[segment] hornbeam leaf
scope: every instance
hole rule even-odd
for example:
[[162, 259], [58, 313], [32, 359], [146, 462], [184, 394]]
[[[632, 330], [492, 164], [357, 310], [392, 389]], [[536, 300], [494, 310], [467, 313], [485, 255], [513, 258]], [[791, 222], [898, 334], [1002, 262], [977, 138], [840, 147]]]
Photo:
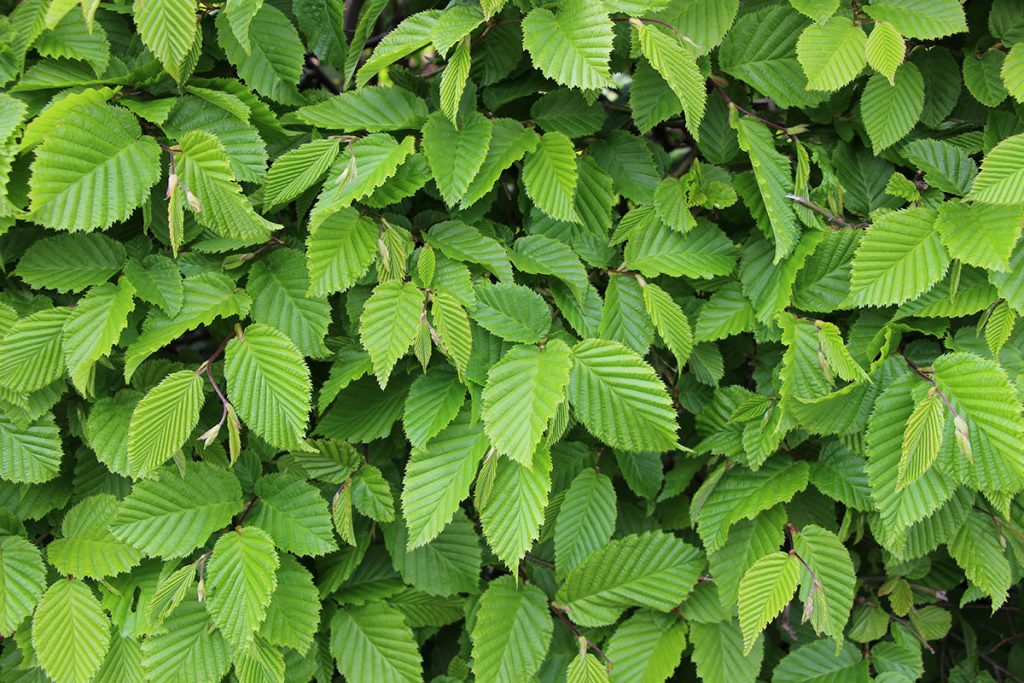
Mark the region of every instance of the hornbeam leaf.
[[[143, 135], [135, 117], [127, 110], [104, 103], [89, 103], [68, 113], [50, 136], [36, 149], [29, 192], [32, 219], [44, 226], [75, 232], [106, 228], [116, 221], [124, 221], [149, 195], [149, 191], [160, 176], [160, 148], [153, 138]], [[75, 159], [75, 164], [66, 163], [68, 158]]]
[[570, 375], [569, 399], [578, 417], [591, 432], [613, 447], [628, 451], [666, 451], [675, 448], [677, 424], [674, 411], [664, 386], [651, 368], [638, 355], [616, 342], [592, 339], [582, 341], [573, 348], [574, 361]]
[[414, 285], [393, 280], [378, 285], [364, 306], [360, 321], [360, 341], [370, 356], [378, 383], [382, 389], [386, 388], [391, 373], [398, 359], [405, 355], [413, 341], [419, 319], [424, 313], [424, 294]]
[[79, 579], [60, 578], [49, 587], [36, 608], [32, 624], [32, 644], [41, 667], [55, 683], [86, 683], [91, 680], [100, 667], [109, 647], [110, 637], [110, 622], [91, 589]]
[[133, 410], [128, 429], [128, 462], [130, 474], [134, 477], [141, 477], [163, 464], [180, 450], [198, 423], [200, 411], [205, 399], [203, 392], [204, 377], [190, 369], [169, 374], [143, 397]]
[[538, 537], [551, 486], [552, 459], [548, 448], [543, 445], [536, 449], [528, 466], [507, 458], [498, 458], [493, 483], [493, 490], [483, 503], [478, 505], [483, 532], [489, 546], [499, 560], [513, 571]]
[[198, 29], [196, 13], [197, 8], [195, 0], [141, 0], [133, 5], [133, 15], [142, 41], [160, 61], [166, 72], [179, 82], [184, 80], [188, 74], [183, 73], [183, 67], [193, 47]]
[[903, 438], [902, 449], [898, 472], [897, 490], [904, 488], [907, 484], [920, 477], [932, 464], [938, 456], [943, 439], [947, 415], [946, 408], [937, 393], [932, 391], [917, 404], [907, 423]]
[[811, 25], [802, 32], [796, 47], [798, 58], [807, 76], [809, 90], [837, 91], [856, 77], [866, 64], [865, 52], [867, 37], [862, 28], [847, 18], [836, 16], [821, 25]]
[[705, 564], [704, 556], [698, 549], [664, 532], [648, 532], [611, 541], [570, 572], [556, 595], [556, 601], [563, 605], [573, 622], [585, 626], [600, 626], [614, 623], [624, 610], [631, 606], [640, 606], [667, 612], [680, 604], [692, 591]]
[[979, 202], [994, 204], [1019, 204], [1024, 202], [1024, 133], [1004, 139], [984, 157], [981, 171], [971, 187], [967, 199]]
[[705, 112], [706, 100], [705, 80], [697, 64], [696, 57], [678, 38], [671, 36], [655, 26], [641, 22], [637, 28], [642, 52], [652, 65], [662, 76], [682, 104], [687, 129], [694, 135], [695, 139], [699, 139], [698, 131]]
[[411, 550], [432, 540], [451, 520], [462, 500], [466, 498], [478, 467], [489, 446], [481, 422], [472, 422], [470, 411], [464, 409], [450, 425], [423, 447], [414, 449], [407, 465], [401, 499], [403, 516], [408, 529], [408, 546]]
[[496, 450], [526, 466], [530, 465], [535, 451], [548, 424], [565, 398], [565, 389], [568, 384], [572, 358], [569, 347], [561, 340], [553, 339], [542, 349], [526, 346], [514, 346], [500, 361], [490, 368], [482, 395], [483, 404], [482, 415], [486, 432]]
[[400, 612], [383, 602], [371, 602], [359, 607], [345, 606], [336, 611], [330, 625], [330, 651], [343, 675], [349, 680], [388, 683], [417, 683], [422, 680], [422, 662], [413, 633], [405, 623]]
[[118, 503], [114, 495], [100, 494], [85, 499], [69, 510], [62, 523], [61, 536], [48, 546], [48, 561], [62, 574], [93, 578], [103, 578], [127, 571], [139, 563], [143, 552], [137, 547], [115, 537], [109, 528], [118, 510]]
[[226, 345], [224, 370], [229, 397], [243, 422], [273, 446], [302, 450], [306, 448], [303, 444], [310, 409], [311, 387], [309, 370], [302, 356], [291, 341], [281, 332], [265, 324], [255, 323], [242, 330]]
[[867, 231], [854, 258], [851, 282], [850, 301], [859, 305], [882, 306], [902, 303], [923, 293], [945, 275], [950, 259], [942, 245], [936, 225], [936, 211], [925, 207], [916, 207], [887, 214], [878, 219]]
[[18, 536], [6, 536], [0, 542], [0, 633], [6, 637], [11, 635], [32, 611], [42, 596], [45, 588], [45, 571], [39, 549], [27, 540]]
[[540, 667], [547, 652], [554, 626], [548, 609], [546, 595], [534, 585], [518, 585], [514, 577], [506, 576], [491, 581], [481, 598], [475, 624], [471, 633], [473, 668], [477, 680], [484, 683], [525, 680], [533, 676]]
[[206, 542], [213, 532], [224, 527], [243, 508], [242, 493], [238, 480], [231, 472], [207, 463], [190, 463], [182, 476], [176, 468], [164, 467], [157, 471], [154, 476], [137, 482], [130, 493], [120, 503], [110, 525], [113, 536], [142, 550], [148, 555], [168, 558], [183, 557]]
[[748, 569], [740, 583], [738, 597], [738, 608], [740, 627], [743, 634], [743, 654], [748, 656], [761, 632], [783, 609], [792, 599], [797, 586], [800, 566], [798, 558], [794, 555], [782, 552], [773, 552], [759, 559]]
[[231, 645], [237, 648], [244, 648], [250, 644], [266, 615], [276, 583], [276, 572], [279, 565], [279, 559], [270, 536], [261, 529], [249, 526], [226, 533], [217, 542], [207, 563], [208, 609], [219, 630]]
[[576, 156], [571, 140], [561, 132], [548, 132], [542, 136], [536, 150], [528, 154], [523, 169], [523, 178], [527, 192], [540, 210], [555, 219], [577, 223], [581, 222], [573, 203], [578, 178]]
[[613, 36], [612, 23], [602, 5], [584, 0], [568, 0], [559, 4], [557, 14], [548, 9], [541, 7], [531, 10], [522, 22], [523, 44], [539, 70], [560, 84], [585, 90], [600, 88], [610, 83], [609, 59], [612, 50]]

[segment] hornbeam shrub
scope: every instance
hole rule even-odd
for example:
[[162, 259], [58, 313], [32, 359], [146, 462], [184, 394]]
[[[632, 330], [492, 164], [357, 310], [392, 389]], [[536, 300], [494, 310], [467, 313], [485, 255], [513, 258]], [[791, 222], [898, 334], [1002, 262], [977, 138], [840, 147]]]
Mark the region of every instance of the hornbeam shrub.
[[1012, 0], [450, 0], [0, 0], [0, 650], [0, 680], [15, 682], [289, 683], [492, 682], [984, 682], [1024, 680], [1024, 323], [1024, 2]]

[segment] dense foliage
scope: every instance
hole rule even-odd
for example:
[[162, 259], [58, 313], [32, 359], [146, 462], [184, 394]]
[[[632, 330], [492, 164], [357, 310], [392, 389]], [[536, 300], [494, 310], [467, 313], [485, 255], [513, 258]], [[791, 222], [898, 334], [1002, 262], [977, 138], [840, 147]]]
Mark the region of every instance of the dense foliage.
[[454, 0], [450, 3], [373, 0], [0, 0], [0, 438], [0, 678], [5, 681], [299, 682], [524, 681], [884, 682], [1024, 680], [1024, 416], [1024, 108], [1024, 2], [1015, 0], [662, 0]]

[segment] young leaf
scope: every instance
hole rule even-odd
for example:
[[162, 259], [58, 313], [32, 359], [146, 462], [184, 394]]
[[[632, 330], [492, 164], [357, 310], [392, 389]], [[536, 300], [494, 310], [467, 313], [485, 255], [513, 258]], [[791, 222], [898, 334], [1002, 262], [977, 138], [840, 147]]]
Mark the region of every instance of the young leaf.
[[264, 324], [255, 323], [241, 331], [226, 345], [224, 372], [229, 396], [242, 421], [269, 443], [280, 448], [302, 449], [310, 407], [311, 388], [309, 371], [304, 360], [292, 342], [279, 331]]
[[518, 585], [513, 577], [505, 576], [492, 581], [481, 598], [475, 624], [471, 633], [473, 666], [477, 681], [486, 682], [524, 680], [534, 675], [540, 667], [548, 648], [554, 626], [547, 605], [547, 598], [538, 587], [530, 585]]
[[128, 464], [131, 477], [142, 477], [158, 467], [179, 452], [198, 423], [200, 411], [204, 403], [203, 376], [189, 369], [169, 374], [143, 397], [132, 413], [128, 429]]
[[490, 368], [482, 395], [483, 404], [482, 415], [486, 432], [496, 450], [526, 466], [531, 464], [534, 452], [558, 407], [565, 399], [565, 389], [568, 384], [572, 357], [569, 347], [561, 340], [553, 339], [542, 349], [524, 346], [513, 347], [500, 361]]
[[93, 592], [83, 581], [70, 578], [58, 578], [46, 591], [36, 608], [32, 623], [32, 645], [40, 665], [50, 678], [58, 683], [77, 683], [91, 680], [100, 667], [109, 647], [110, 637], [110, 622]]
[[377, 285], [364, 307], [360, 320], [360, 340], [370, 356], [377, 380], [382, 389], [386, 388], [389, 378], [397, 360], [406, 354], [413, 341], [417, 324], [424, 311], [424, 295], [413, 284], [391, 281]]
[[794, 555], [781, 552], [775, 552], [758, 559], [744, 575], [739, 587], [738, 599], [740, 628], [743, 634], [743, 655], [749, 655], [757, 638], [764, 629], [783, 609], [792, 599], [798, 581], [800, 564], [798, 558]]
[[946, 423], [947, 409], [936, 392], [932, 391], [917, 404], [907, 423], [903, 438], [902, 452], [898, 470], [897, 491], [903, 489], [908, 483], [917, 479], [932, 465], [939, 454]]
[[276, 572], [279, 565], [279, 559], [270, 536], [260, 529], [249, 526], [226, 533], [217, 541], [207, 564], [208, 608], [225, 639], [235, 648], [243, 648], [249, 645], [265, 617], [276, 583]]

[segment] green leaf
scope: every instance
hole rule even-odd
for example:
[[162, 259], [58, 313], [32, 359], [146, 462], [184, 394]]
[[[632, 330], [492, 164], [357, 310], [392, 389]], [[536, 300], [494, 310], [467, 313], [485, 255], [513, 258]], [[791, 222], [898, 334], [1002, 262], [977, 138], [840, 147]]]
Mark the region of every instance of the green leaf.
[[1001, 77], [1010, 95], [1019, 102], [1024, 101], [1024, 48], [1020, 48], [1015, 44], [1010, 50], [1003, 63], [1001, 70]]
[[562, 340], [552, 339], [542, 349], [526, 346], [514, 346], [489, 371], [482, 395], [483, 404], [482, 415], [486, 432], [496, 450], [525, 466], [530, 466], [535, 451], [559, 406], [565, 399], [572, 359], [569, 347]]
[[464, 513], [459, 512], [437, 537], [430, 542], [412, 550], [407, 549], [408, 538], [405, 525], [400, 522], [388, 525], [385, 530], [385, 541], [392, 559], [392, 564], [406, 582], [431, 595], [449, 596], [464, 592], [477, 593], [482, 560], [480, 540], [473, 523]]
[[905, 63], [897, 69], [892, 85], [881, 73], [871, 77], [862, 95], [860, 105], [863, 122], [874, 151], [878, 153], [894, 144], [905, 137], [919, 120], [923, 109], [925, 96], [924, 81], [918, 68], [912, 63]]
[[[493, 489], [484, 502], [477, 505], [484, 535], [490, 548], [501, 562], [514, 571], [539, 535], [551, 485], [552, 460], [550, 452], [545, 445], [535, 450], [530, 466], [526, 466], [507, 458], [498, 458], [496, 462]], [[481, 496], [478, 483], [477, 497]]]
[[413, 341], [417, 324], [424, 309], [424, 295], [414, 284], [390, 281], [378, 285], [364, 306], [360, 321], [360, 338], [363, 346], [369, 353], [377, 380], [382, 389], [386, 388], [389, 378], [397, 360], [406, 354]]
[[302, 450], [310, 406], [311, 385], [309, 371], [302, 356], [291, 341], [276, 329], [262, 323], [254, 323], [236, 335], [226, 346], [224, 372], [227, 382], [228, 394], [242, 421], [271, 445]]
[[529, 53], [535, 66], [544, 74], [560, 84], [584, 90], [590, 90], [607, 86], [611, 80], [609, 61], [613, 40], [613, 26], [601, 5], [580, 0], [568, 0], [559, 5], [557, 14], [545, 8], [535, 8], [528, 13], [522, 24], [524, 46]]
[[217, 542], [207, 563], [207, 606], [220, 631], [228, 642], [237, 649], [249, 645], [264, 619], [276, 584], [276, 572], [279, 565], [279, 559], [270, 536], [262, 530], [254, 527], [241, 527], [222, 536]]
[[204, 377], [188, 369], [169, 374], [143, 397], [132, 413], [128, 429], [128, 463], [131, 476], [138, 478], [155, 469], [179, 452], [198, 423], [200, 411], [205, 400], [203, 393]]
[[376, 521], [383, 522], [390, 522], [394, 520], [394, 501], [389, 482], [383, 476], [379, 469], [367, 464], [362, 466], [360, 470], [352, 480], [351, 493], [352, 503], [360, 513]]
[[146, 671], [154, 683], [171, 683], [175, 681], [188, 681], [196, 683], [217, 683], [228, 673], [231, 661], [229, 646], [219, 629], [214, 628], [214, 623], [206, 607], [196, 599], [194, 591], [163, 623], [164, 631], [146, 638], [143, 642], [143, 663]]
[[977, 166], [965, 150], [948, 142], [939, 140], [915, 140], [902, 147], [900, 153], [913, 164], [925, 172], [925, 178], [928, 183], [946, 192], [960, 196], [967, 194], [977, 174]]
[[49, 587], [36, 608], [32, 624], [32, 645], [41, 667], [55, 683], [88, 683], [100, 668], [110, 642], [110, 623], [91, 589], [79, 579], [60, 578]]
[[[149, 195], [149, 191], [160, 176], [160, 149], [153, 137], [143, 136], [136, 118], [126, 110], [103, 103], [89, 103], [65, 115], [53, 133], [36, 149], [29, 191], [31, 219], [42, 225], [74, 232], [106, 228], [116, 221], [124, 221]], [[68, 158], [75, 159], [74, 165], [67, 163]]]
[[441, 78], [440, 93], [441, 110], [454, 125], [457, 121], [458, 108], [462, 98], [471, 67], [471, 55], [468, 41], [459, 42], [455, 51], [449, 59], [447, 66]]
[[492, 131], [485, 158], [478, 171], [473, 177], [460, 201], [460, 207], [464, 209], [472, 206], [481, 199], [492, 189], [502, 173], [529, 152], [533, 151], [538, 143], [539, 137], [533, 130], [524, 127], [517, 121], [504, 118], [491, 119]]
[[1001, 535], [998, 529], [989, 516], [975, 510], [968, 517], [948, 546], [949, 553], [963, 570], [971, 583], [991, 598], [993, 612], [1005, 602], [1012, 582], [1010, 564], [1000, 541]]
[[830, 531], [816, 525], [807, 525], [798, 533], [793, 535], [794, 547], [806, 566], [800, 563], [800, 595], [804, 603], [804, 619], [809, 618], [816, 632], [828, 634], [840, 645], [843, 641], [843, 634], [853, 605], [856, 580], [856, 573], [848, 551], [838, 537]]
[[1024, 420], [1014, 390], [1004, 370], [995, 362], [967, 353], [954, 353], [941, 356], [933, 362], [934, 378], [939, 388], [951, 403], [966, 426], [956, 428], [965, 433], [973, 452], [973, 463], [966, 463], [971, 483], [980, 489], [990, 491], [1017, 491], [1024, 483], [1024, 456], [1013, 445], [1024, 433]]
[[[443, 12], [436, 10], [429, 10], [409, 15], [377, 45], [372, 54], [359, 69], [355, 79], [356, 86], [360, 88], [385, 67], [398, 60], [429, 45], [433, 38], [432, 32]], [[376, 22], [374, 17], [369, 28], [372, 31], [372, 23]]]
[[110, 530], [110, 526], [118, 510], [118, 501], [113, 495], [101, 494], [85, 499], [70, 509], [62, 522], [61, 537], [51, 542], [47, 549], [48, 560], [61, 574], [100, 579], [127, 571], [140, 562], [142, 554], [140, 549], [115, 537]]
[[820, 25], [811, 25], [802, 32], [796, 46], [797, 56], [808, 80], [807, 88], [811, 90], [832, 91], [838, 90], [857, 77], [866, 64], [865, 52], [867, 37], [861, 27], [844, 17], [837, 16]]
[[[472, 352], [472, 339], [469, 318], [461, 303], [453, 296], [443, 292], [434, 292], [431, 297], [432, 301], [431, 308], [432, 319], [439, 339], [439, 345], [459, 374], [460, 379], [465, 375]], [[415, 440], [409, 439], [415, 444]]]
[[1024, 134], [1019, 134], [1004, 139], [984, 157], [980, 173], [973, 184], [966, 199], [991, 204], [1021, 204], [1024, 200]]
[[263, 4], [263, 0], [227, 0], [223, 10], [228, 22], [235, 37], [246, 53], [251, 52], [250, 29], [252, 21]]
[[341, 94], [318, 103], [300, 108], [290, 115], [299, 121], [321, 128], [349, 133], [363, 130], [373, 133], [420, 128], [427, 117], [426, 102], [404, 88], [385, 86], [370, 86]]
[[373, 134], [358, 139], [343, 149], [328, 173], [328, 177], [310, 217], [310, 229], [313, 233], [333, 214], [370, 195], [395, 175], [401, 166], [414, 152], [415, 140], [410, 136], [405, 137], [400, 143], [388, 134]]
[[371, 218], [362, 216], [353, 208], [344, 208], [326, 218], [315, 231], [311, 231], [306, 244], [307, 250], [306, 254], [310, 278], [310, 293], [315, 296], [324, 296], [337, 291], [344, 292], [352, 286], [367, 272], [376, 255], [377, 226]]
[[992, 309], [984, 329], [986, 342], [994, 357], [998, 358], [1002, 348], [1011, 336], [1017, 320], [1017, 313], [1004, 299]]
[[675, 448], [677, 427], [675, 413], [664, 386], [652, 369], [638, 355], [616, 342], [592, 339], [582, 341], [573, 348], [574, 363], [570, 374], [569, 399], [576, 414], [590, 432], [612, 447], [628, 451], [667, 451]]
[[251, 524], [266, 531], [280, 549], [301, 556], [316, 556], [325, 554], [337, 548], [332, 531], [332, 524], [326, 501], [317, 489], [305, 481], [283, 473], [275, 473], [263, 477], [257, 481], [255, 489], [257, 500], [253, 505], [249, 518]]
[[92, 395], [96, 362], [110, 353], [128, 324], [128, 316], [134, 309], [134, 288], [125, 280], [121, 280], [117, 286], [109, 283], [92, 287], [80, 300], [64, 324], [62, 345], [65, 355], [65, 363], [74, 386], [85, 396]]
[[688, 359], [694, 343], [693, 336], [688, 319], [679, 306], [668, 293], [656, 285], [648, 283], [643, 290], [645, 308], [659, 334], [675, 357], [679, 367], [683, 367]]
[[835, 13], [838, 8], [839, 4], [838, 0], [790, 0], [790, 5], [795, 9], [817, 23], [821, 24], [827, 22], [831, 16]]
[[682, 105], [687, 129], [698, 139], [698, 131], [705, 112], [706, 100], [705, 79], [697, 64], [696, 57], [679, 39], [664, 32], [658, 27], [648, 24], [641, 23], [636, 27], [642, 53], [665, 80]]
[[495, 275], [503, 282], [511, 282], [513, 278], [512, 270], [505, 247], [496, 240], [484, 235], [477, 229], [458, 220], [440, 222], [431, 228], [426, 236], [426, 241], [450, 259], [479, 264]]
[[30, 287], [55, 289], [60, 292], [76, 292], [104, 282], [120, 270], [125, 263], [126, 255], [124, 246], [103, 234], [69, 234], [45, 238], [34, 242], [19, 259], [15, 273]]
[[141, 260], [131, 259], [125, 264], [124, 271], [128, 281], [135, 290], [135, 295], [142, 300], [157, 306], [167, 315], [177, 315], [183, 304], [184, 288], [180, 270], [175, 262], [166, 256], [153, 254]]
[[474, 110], [464, 117], [461, 128], [457, 128], [439, 111], [428, 117], [422, 129], [422, 144], [424, 153], [442, 197], [448, 206], [453, 206], [466, 196], [471, 183], [482, 168], [487, 155], [492, 136], [493, 122]]
[[489, 447], [481, 422], [472, 422], [470, 412], [465, 409], [452, 423], [424, 447], [414, 449], [407, 465], [401, 498], [402, 514], [409, 531], [408, 538], [409, 550], [431, 541], [450, 522], [461, 501], [466, 498], [480, 462]]
[[719, 52], [719, 60], [723, 71], [745, 82], [783, 107], [812, 105], [821, 101], [823, 96], [807, 89], [807, 80], [796, 53], [798, 39], [809, 24], [807, 19], [789, 7], [782, 5], [751, 12], [740, 18], [726, 36]]
[[554, 535], [554, 544], [556, 575], [561, 579], [578, 566], [590, 555], [606, 545], [613, 534], [617, 514], [615, 493], [611, 480], [589, 467], [575, 477], [567, 491], [559, 509]]
[[165, 71], [177, 81], [184, 81], [189, 75], [184, 67], [197, 39], [198, 24], [196, 14], [196, 0], [142, 0], [133, 5], [133, 15], [141, 40], [157, 58], [163, 66]]
[[207, 463], [191, 462], [182, 476], [176, 468], [165, 467], [158, 470], [153, 477], [140, 480], [120, 503], [109, 527], [114, 537], [140, 549], [147, 555], [168, 558], [183, 557], [204, 544], [213, 532], [224, 527], [242, 508], [242, 492], [237, 479], [232, 473]]
[[606, 683], [609, 679], [606, 666], [596, 657], [583, 651], [573, 658], [568, 667], [566, 674], [566, 683]]
[[907, 423], [903, 438], [901, 455], [898, 472], [897, 491], [918, 478], [931, 467], [938, 455], [942, 444], [946, 421], [946, 408], [936, 392], [930, 392], [916, 406]]
[[238, 41], [226, 13], [219, 14], [216, 21], [218, 42], [242, 79], [252, 88], [269, 99], [282, 104], [300, 105], [305, 102], [296, 89], [302, 74], [305, 50], [297, 31], [285, 14], [270, 4], [265, 4], [258, 10], [249, 27], [250, 50], [246, 50], [243, 44]]
[[348, 606], [338, 609], [331, 621], [330, 651], [343, 675], [350, 680], [378, 681], [384, 683], [418, 682], [422, 680], [422, 668], [421, 657], [411, 630], [406, 625], [400, 612], [382, 602], [372, 602], [362, 606]]
[[302, 355], [319, 358], [331, 355], [323, 341], [331, 321], [331, 306], [325, 299], [308, 296], [307, 292], [310, 288], [310, 280], [305, 261], [300, 252], [289, 249], [277, 249], [264, 260], [255, 263], [249, 273], [247, 290], [253, 300], [251, 316], [256, 322], [263, 323], [282, 332], [292, 340]]
[[272, 644], [293, 649], [300, 653], [306, 653], [313, 643], [319, 622], [321, 607], [318, 592], [310, 572], [288, 553], [280, 554], [280, 564], [276, 577], [276, 585], [264, 620], [260, 627], [259, 636]]
[[58, 475], [63, 454], [60, 433], [52, 414], [48, 413], [24, 426], [15, 424], [4, 412], [0, 412], [0, 446], [4, 455], [0, 460], [0, 477], [6, 481], [36, 484], [51, 480]]
[[661, 532], [648, 532], [611, 541], [568, 574], [555, 599], [564, 606], [574, 623], [584, 626], [600, 626], [614, 623], [625, 609], [631, 606], [639, 606], [667, 612], [680, 604], [694, 588], [705, 562], [703, 554], [695, 548], [668, 534]]
[[865, 54], [867, 62], [874, 70], [887, 78], [891, 85], [895, 85], [895, 75], [897, 70], [904, 61], [906, 48], [903, 38], [893, 25], [884, 21], [880, 21], [875, 23], [865, 45]]
[[768, 624], [776, 618], [791, 600], [796, 589], [799, 575], [800, 564], [797, 556], [779, 551], [766, 555], [755, 562], [745, 574], [739, 586], [738, 607], [740, 627], [743, 634], [743, 656], [749, 655], [758, 637]]
[[[780, 683], [829, 683], [833, 682], [856, 683], [869, 680], [868, 663], [855, 646], [846, 643], [837, 654], [834, 646], [826, 641], [820, 640], [807, 643], [790, 651], [779, 663], [773, 671], [773, 681]], [[882, 612], [874, 608], [873, 612]], [[889, 620], [885, 617], [886, 626]], [[877, 680], [885, 678], [881, 676]]]
[[693, 657], [698, 674], [705, 683], [754, 683], [757, 679], [764, 655], [762, 638], [757, 640], [749, 654], [743, 655], [743, 637], [737, 624], [734, 620], [710, 624], [695, 623], [691, 625], [690, 636], [693, 643]]
[[901, 303], [921, 295], [944, 276], [950, 260], [942, 244], [935, 225], [937, 216], [932, 208], [916, 207], [886, 214], [874, 222], [862, 239], [853, 261], [850, 295], [850, 303], [868, 306], [883, 306]]
[[182, 152], [177, 155], [179, 175], [198, 201], [199, 212], [193, 208], [195, 219], [218, 235], [243, 241], [247, 244], [262, 243], [279, 226], [257, 214], [252, 205], [244, 195], [231, 167], [225, 148], [216, 136], [201, 130], [192, 130], [178, 138]]
[[211, 272], [205, 272], [186, 278], [183, 282], [183, 306], [172, 316], [162, 312], [151, 310], [137, 339], [128, 346], [125, 352], [124, 378], [129, 381], [138, 367], [150, 355], [190, 330], [209, 324], [218, 317], [227, 317], [243, 314], [248, 311], [249, 301], [247, 296], [236, 292], [234, 282], [222, 274]]
[[541, 211], [555, 219], [577, 223], [581, 222], [573, 203], [578, 177], [577, 173], [576, 154], [570, 139], [561, 132], [548, 132], [542, 136], [536, 149], [527, 155], [523, 168], [523, 179], [527, 193]]
[[1001, 104], [1007, 97], [1008, 93], [1002, 80], [1001, 73], [1005, 60], [1005, 54], [997, 50], [990, 50], [979, 55], [968, 55], [963, 62], [963, 80], [970, 94], [979, 102], [988, 107], [995, 107]]
[[474, 626], [471, 632], [473, 668], [477, 680], [482, 683], [527, 680], [539, 670], [548, 649], [554, 626], [548, 610], [546, 596], [538, 587], [530, 585], [518, 585], [514, 577], [506, 576], [491, 581], [481, 598]]
[[263, 202], [265, 207], [272, 207], [281, 205], [291, 201], [321, 180], [333, 163], [339, 152], [339, 142], [335, 139], [326, 138], [309, 142], [278, 157], [271, 166], [265, 179]]
[[0, 632], [7, 638], [18, 628], [40, 600], [46, 587], [46, 574], [39, 550], [27, 540], [18, 536], [6, 536], [0, 540]]
[[645, 610], [639, 610], [618, 627], [608, 642], [608, 657], [613, 662], [612, 681], [651, 681], [668, 680], [679, 665], [682, 653], [686, 645], [686, 625], [672, 616], [668, 616]]
[[903, 36], [924, 40], [932, 40], [956, 33], [968, 31], [963, 6], [956, 0], [876, 0], [864, 9], [874, 19], [890, 22]]
[[483, 328], [506, 341], [522, 343], [533, 343], [541, 341], [550, 331], [551, 315], [550, 309], [541, 296], [529, 288], [512, 284], [482, 284], [476, 288], [476, 305], [471, 311], [473, 319]]
[[737, 131], [740, 147], [749, 154], [754, 175], [771, 227], [775, 250], [773, 263], [777, 264], [783, 258], [792, 252], [799, 238], [800, 233], [789, 196], [793, 189], [789, 159], [776, 151], [769, 128], [746, 116], [734, 119], [733, 126]]
[[453, 373], [432, 369], [432, 372], [419, 376], [414, 381], [405, 402], [403, 417], [403, 425], [406, 435], [414, 449], [423, 447], [435, 436], [444, 430], [459, 414], [466, 398], [466, 388]]
[[43, 310], [21, 319], [9, 327], [0, 341], [0, 386], [21, 393], [37, 391], [60, 377], [65, 368], [62, 347], [62, 328], [72, 310], [61, 307]]

